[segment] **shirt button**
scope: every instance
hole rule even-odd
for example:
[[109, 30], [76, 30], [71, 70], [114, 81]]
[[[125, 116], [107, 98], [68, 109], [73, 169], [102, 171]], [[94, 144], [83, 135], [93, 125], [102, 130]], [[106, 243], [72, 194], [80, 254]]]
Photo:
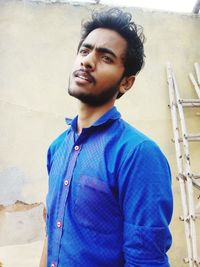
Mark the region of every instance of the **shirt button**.
[[60, 221], [57, 222], [57, 227], [60, 228], [61, 228], [62, 225]]
[[79, 146], [75, 146], [74, 148], [76, 152], [77, 151], [79, 150]]
[[69, 185], [69, 180], [66, 179], [64, 182], [64, 185], [67, 186]]
[[56, 265], [57, 264], [53, 263], [52, 262], [51, 267], [56, 267]]

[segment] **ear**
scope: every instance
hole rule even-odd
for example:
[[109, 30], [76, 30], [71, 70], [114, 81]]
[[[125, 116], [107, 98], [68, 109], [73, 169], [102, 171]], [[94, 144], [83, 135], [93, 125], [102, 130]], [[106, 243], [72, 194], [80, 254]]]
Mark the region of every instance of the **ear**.
[[122, 80], [120, 84], [119, 91], [119, 92], [123, 94], [127, 92], [132, 86], [135, 80], [135, 76], [133, 75], [129, 76], [125, 76]]

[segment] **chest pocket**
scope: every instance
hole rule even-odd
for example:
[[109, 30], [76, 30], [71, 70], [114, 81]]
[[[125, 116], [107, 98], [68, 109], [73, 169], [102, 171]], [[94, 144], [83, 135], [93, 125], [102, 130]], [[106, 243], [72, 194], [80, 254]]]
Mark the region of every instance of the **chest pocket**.
[[112, 192], [106, 183], [94, 177], [85, 176], [81, 176], [79, 182], [77, 186], [77, 196], [74, 207], [74, 215], [77, 223], [83, 226], [102, 233], [111, 233], [117, 231], [122, 224], [122, 216], [120, 216], [120, 212], [117, 201]]

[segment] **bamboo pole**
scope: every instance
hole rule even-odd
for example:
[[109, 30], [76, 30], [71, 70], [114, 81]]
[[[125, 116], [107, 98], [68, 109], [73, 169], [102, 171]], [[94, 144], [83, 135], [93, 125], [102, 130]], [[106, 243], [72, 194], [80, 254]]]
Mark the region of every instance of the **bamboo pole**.
[[197, 83], [192, 73], [189, 73], [189, 77], [192, 83], [197, 94], [198, 98], [200, 98], [200, 88]]
[[194, 179], [199, 179], [200, 177], [200, 173], [193, 173], [192, 176]]
[[189, 141], [200, 141], [200, 134], [190, 134], [187, 136], [184, 137]]
[[[184, 107], [188, 107], [195, 108], [200, 107], [200, 103], [183, 103], [182, 106]], [[197, 113], [198, 116], [200, 113]]]
[[178, 177], [181, 194], [182, 207], [183, 211], [183, 217], [187, 248], [188, 256], [188, 262], [190, 267], [193, 267], [192, 257], [193, 259], [192, 250], [191, 236], [190, 225], [190, 220], [187, 220], [188, 215], [189, 217], [189, 212], [187, 202], [187, 197], [186, 182], [184, 178], [183, 177], [183, 161], [180, 142], [178, 123], [177, 113], [176, 106], [176, 101], [177, 103], [175, 96], [173, 80], [172, 75], [172, 71], [170, 63], [168, 63], [167, 66], [167, 71], [168, 83], [169, 93], [170, 105], [172, 124], [174, 139], [175, 143], [176, 159], [178, 170]]
[[181, 99], [179, 100], [180, 104], [182, 104], [183, 107], [200, 107], [200, 99]]
[[174, 74], [172, 71], [172, 76], [174, 84], [174, 88], [177, 101], [177, 105], [179, 113], [180, 122], [182, 134], [185, 159], [185, 167], [186, 175], [187, 179], [186, 180], [188, 196], [188, 201], [189, 209], [191, 233], [192, 247], [193, 261], [195, 265], [198, 261], [197, 256], [197, 247], [196, 236], [195, 221], [196, 217], [195, 216], [194, 201], [193, 186], [193, 182], [191, 178], [191, 176], [190, 155], [188, 141], [187, 142], [186, 136], [188, 136], [185, 122], [183, 108], [179, 101], [180, 99], [179, 91]]
[[194, 14], [198, 14], [200, 9], [200, 0], [197, 0], [194, 6], [192, 11]]
[[182, 103], [187, 103], [196, 104], [200, 104], [200, 99], [180, 99], [179, 102]]
[[173, 80], [171, 74], [171, 69], [169, 64], [168, 62], [167, 69], [168, 83], [169, 91], [170, 105], [171, 113], [172, 123], [174, 138], [176, 154], [176, 158], [178, 169], [178, 173], [183, 173], [183, 169], [182, 156], [180, 143], [179, 132], [178, 124], [176, 107], [176, 103], [173, 86]]
[[194, 63], [194, 65], [196, 73], [198, 85], [200, 86], [200, 67], [199, 63], [195, 62], [197, 63]]

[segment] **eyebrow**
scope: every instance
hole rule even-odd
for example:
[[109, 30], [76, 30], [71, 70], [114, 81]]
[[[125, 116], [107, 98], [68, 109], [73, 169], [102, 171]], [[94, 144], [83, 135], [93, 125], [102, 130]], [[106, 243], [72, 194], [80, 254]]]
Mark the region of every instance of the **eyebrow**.
[[[103, 47], [97, 47], [96, 50], [101, 53], [107, 53], [111, 55], [115, 58], [117, 58], [116, 54], [110, 49]], [[83, 43], [80, 48], [83, 47], [90, 49], [92, 49], [95, 47], [92, 45], [87, 43]]]

